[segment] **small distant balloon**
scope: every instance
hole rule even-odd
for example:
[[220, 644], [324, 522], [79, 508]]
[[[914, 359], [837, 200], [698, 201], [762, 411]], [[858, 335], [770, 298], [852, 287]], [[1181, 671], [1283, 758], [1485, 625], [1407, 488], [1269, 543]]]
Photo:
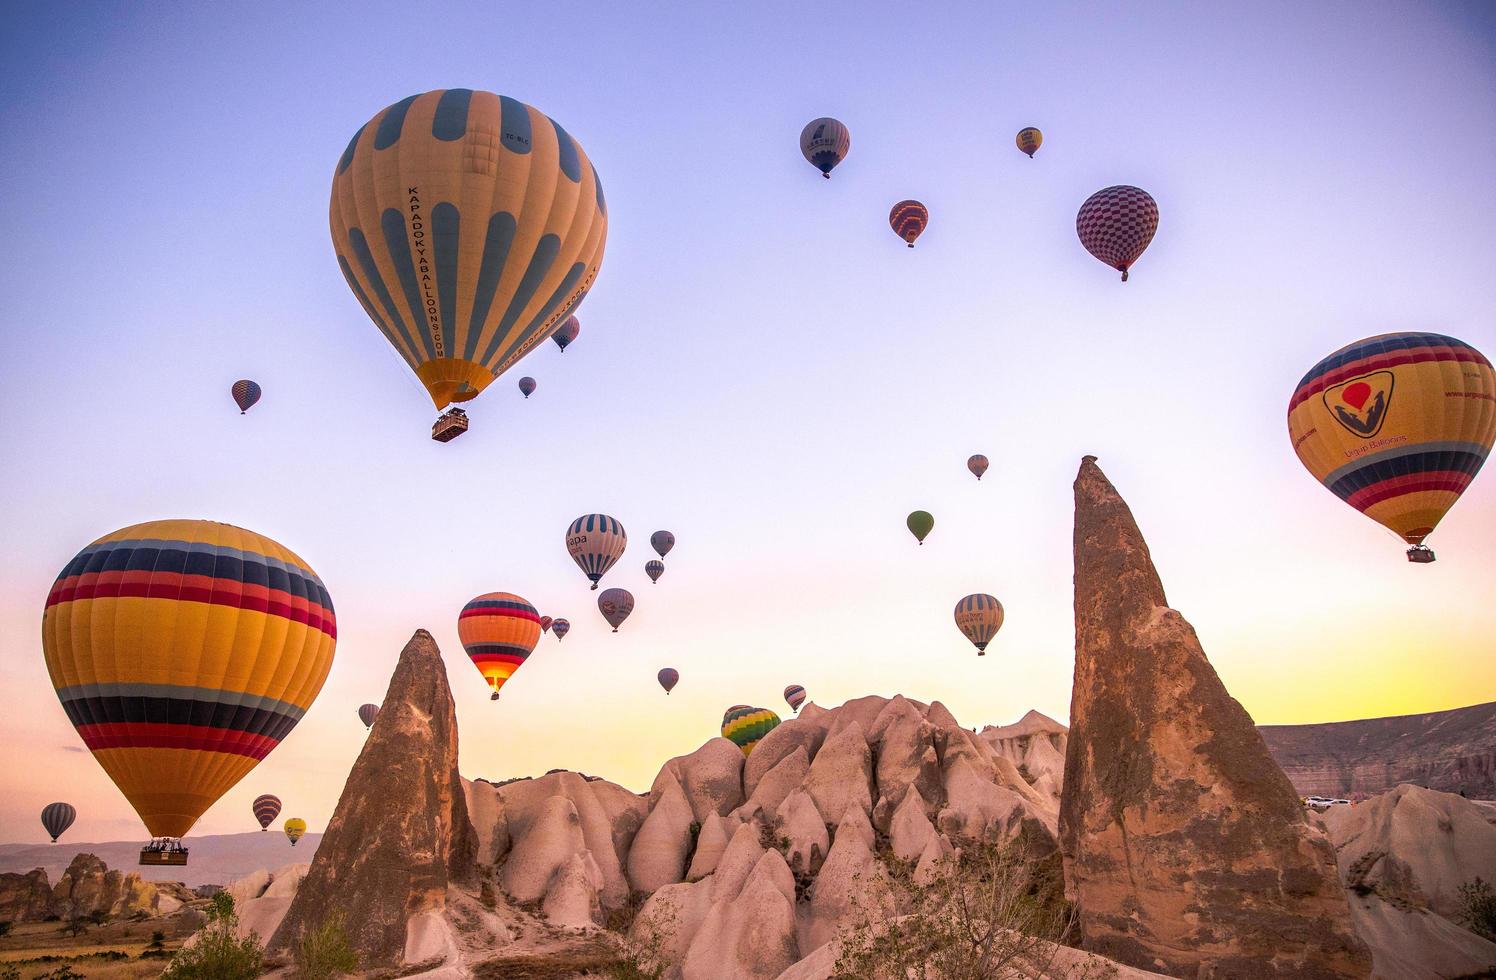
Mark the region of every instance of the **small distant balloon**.
[[803, 686], [792, 684], [785, 688], [783, 694], [785, 700], [793, 711], [797, 712], [806, 700], [806, 691]]
[[466, 604], [459, 615], [458, 628], [459, 638], [471, 661], [491, 687], [491, 700], [496, 700], [503, 685], [523, 665], [534, 650], [540, 638], [539, 614], [528, 601], [517, 595], [505, 592], [493, 592], [476, 597]]
[[540, 617], [540, 625], [543, 634], [549, 631], [554, 621], [552, 617], [544, 615]]
[[73, 806], [65, 802], [55, 802], [49, 804], [42, 809], [40, 816], [44, 828], [51, 838], [52, 843], [56, 843], [58, 839], [74, 822], [76, 818], [76, 811]]
[[668, 695], [678, 683], [679, 679], [679, 673], [676, 669], [669, 667], [665, 667], [658, 671], [657, 678], [660, 685]]
[[664, 530], [658, 530], [651, 535], [650, 542], [653, 548], [661, 558], [665, 558], [675, 543], [675, 537], [672, 532]]
[[922, 233], [928, 223], [929, 217], [928, 212], [923, 204], [915, 200], [904, 200], [894, 205], [890, 212], [889, 223], [894, 232], [907, 243], [909, 248], [913, 248], [915, 241]]
[[1122, 273], [1121, 280], [1126, 283], [1130, 268], [1149, 245], [1158, 227], [1159, 213], [1157, 204], [1147, 192], [1129, 185], [1115, 185], [1098, 191], [1085, 201], [1077, 215], [1076, 223], [1077, 233], [1083, 245], [1094, 257]]
[[534, 378], [526, 376], [519, 379], [518, 384], [519, 389], [527, 400], [536, 389], [537, 384]]
[[552, 339], [563, 352], [580, 334], [580, 324], [578, 318], [574, 315], [569, 317], [561, 327], [552, 335]]
[[646, 561], [645, 568], [646, 573], [653, 583], [657, 583], [658, 580], [665, 571], [665, 566], [663, 562], [656, 559]]
[[231, 389], [232, 396], [241, 411], [241, 415], [245, 413], [260, 400], [262, 393], [261, 386], [251, 380], [243, 379], [235, 382]]
[[967, 466], [968, 470], [980, 481], [983, 475], [987, 470], [989, 466], [989, 462], [987, 457], [979, 453], [968, 458]]
[[811, 121], [803, 129], [800, 138], [800, 145], [804, 158], [820, 171], [825, 179], [829, 179], [831, 172], [846, 156], [850, 148], [850, 135], [846, 126], [834, 118], [822, 117]]
[[1018, 148], [1032, 158], [1042, 144], [1043, 140], [1042, 132], [1037, 128], [1033, 127], [1026, 127], [1018, 132], [1015, 141]]
[[569, 632], [570, 626], [569, 621], [563, 618], [553, 620], [551, 632], [559, 642], [563, 640], [565, 635]]
[[263, 832], [267, 830], [269, 825], [276, 819], [282, 809], [282, 802], [276, 795], [265, 794], [256, 798], [252, 804], [252, 811]]
[[724, 715], [721, 727], [721, 734], [739, 747], [745, 757], [749, 756], [758, 742], [771, 731], [780, 724], [781, 719], [773, 712], [766, 709], [742, 705], [734, 705]]
[[1003, 605], [994, 597], [986, 594], [974, 594], [964, 597], [955, 606], [954, 617], [957, 627], [977, 649], [979, 656], [984, 655], [986, 647], [1002, 626], [1004, 619]]
[[593, 513], [577, 518], [568, 528], [566, 535], [566, 546], [571, 557], [592, 583], [592, 589], [596, 591], [600, 579], [619, 559], [626, 547], [627, 535], [621, 523], [608, 515]]
[[366, 729], [371, 728], [377, 717], [380, 711], [380, 706], [371, 703], [367, 703], [360, 706], [357, 711], [359, 719], [366, 725]]
[[297, 842], [306, 832], [307, 826], [304, 820], [300, 818], [289, 818], [284, 825], [284, 832], [293, 847]]
[[934, 518], [930, 513], [920, 510], [910, 513], [906, 520], [906, 525], [911, 533], [915, 536], [918, 542], [922, 545], [924, 540], [932, 530], [934, 526]]
[[614, 633], [618, 632], [618, 627], [626, 620], [633, 610], [635, 601], [631, 593], [624, 589], [618, 588], [611, 588], [602, 592], [598, 598], [598, 607], [604, 618], [612, 627]]

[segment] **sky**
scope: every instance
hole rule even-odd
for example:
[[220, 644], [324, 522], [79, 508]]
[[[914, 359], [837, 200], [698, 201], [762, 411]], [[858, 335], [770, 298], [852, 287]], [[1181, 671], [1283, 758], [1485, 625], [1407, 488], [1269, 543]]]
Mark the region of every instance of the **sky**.
[[[797, 682], [822, 706], [873, 693], [943, 701], [965, 725], [1013, 722], [1030, 708], [1067, 720], [1073, 659], [1071, 483], [1082, 454], [1093, 454], [1135, 511], [1173, 604], [1192, 622], [1223, 681], [1259, 723], [1303, 723], [1441, 710], [1496, 699], [1496, 475], [1480, 477], [1431, 538], [1438, 562], [1410, 566], [1397, 539], [1320, 488], [1291, 452], [1284, 419], [1291, 390], [1318, 358], [1358, 338], [1401, 329], [1448, 332], [1496, 356], [1496, 182], [1496, 17], [1481, 3], [987, 4], [803, 3], [8, 4], [0, 45], [0, 169], [15, 233], [0, 272], [0, 550], [7, 556], [0, 608], [0, 841], [44, 840], [36, 813], [56, 798], [78, 805], [71, 841], [132, 839], [146, 832], [69, 726], [46, 677], [38, 625], [50, 583], [79, 548], [126, 524], [177, 516], [227, 521], [266, 534], [303, 556], [329, 588], [340, 635], [329, 681], [296, 731], [201, 819], [195, 834], [253, 830], [250, 800], [268, 791], [319, 831], [366, 736], [354, 709], [382, 697], [401, 646], [422, 626], [440, 643], [457, 703], [463, 775], [493, 780], [569, 767], [645, 790], [664, 761], [713, 737], [729, 704], [783, 708], [782, 687]], [[326, 221], [332, 170], [353, 132], [386, 104], [448, 86], [499, 91], [552, 115], [582, 144], [608, 189], [608, 252], [570, 350], [543, 345], [470, 405], [472, 431], [447, 446], [430, 441], [431, 402], [354, 300], [337, 269]], [[563, 644], [548, 635], [495, 704], [456, 640], [456, 614], [471, 596], [511, 590], [574, 625]], [[1077, 243], [1074, 213], [1092, 191], [1121, 182], [1146, 188], [1162, 211], [1157, 236], [1125, 285]], [[563, 545], [570, 520], [598, 510], [622, 520], [631, 545], [603, 584], [633, 590], [638, 608], [615, 636]], [[975, 591], [1000, 597], [1008, 622], [981, 659], [951, 623], [955, 600]], [[848, 124], [852, 151], [827, 182], [798, 153], [800, 127], [825, 114]], [[886, 226], [890, 205], [911, 196], [929, 206], [930, 227], [911, 251]], [[643, 574], [650, 532], [666, 527], [679, 539], [657, 586]], [[261, 382], [265, 399], [241, 418], [227, 390], [241, 376]], [[920, 548], [904, 528], [910, 510], [932, 511], [936, 529]], [[1028, 124], [1045, 132], [1033, 161], [1012, 144]], [[654, 678], [668, 664], [683, 678], [668, 698]], [[973, 452], [993, 460], [980, 484], [964, 468]], [[514, 387], [520, 373], [540, 383], [527, 402]]]

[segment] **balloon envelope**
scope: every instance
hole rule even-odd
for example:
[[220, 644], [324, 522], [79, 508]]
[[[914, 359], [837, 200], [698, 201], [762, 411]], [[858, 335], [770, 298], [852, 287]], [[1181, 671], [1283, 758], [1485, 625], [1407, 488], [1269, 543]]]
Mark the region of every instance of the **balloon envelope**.
[[580, 324], [578, 318], [572, 315], [552, 335], [552, 339], [563, 352], [580, 334]]
[[243, 414], [260, 400], [262, 393], [261, 387], [252, 380], [242, 379], [234, 383], [231, 388], [231, 395]]
[[269, 794], [258, 796], [252, 803], [252, 811], [263, 832], [267, 830], [269, 825], [273, 822], [282, 810], [282, 802], [277, 796]]
[[590, 290], [603, 258], [608, 223], [602, 189], [592, 164], [579, 144], [558, 124], [534, 108], [510, 98], [481, 91], [450, 88], [412, 96], [383, 109], [355, 133], [336, 168], [331, 192], [330, 227], [339, 267], [367, 314], [420, 380], [438, 408], [471, 399], [568, 319]]
[[645, 568], [646, 573], [652, 582], [657, 582], [665, 570], [665, 566], [663, 562], [656, 559], [646, 561]]
[[921, 202], [914, 200], [904, 200], [894, 205], [890, 212], [889, 222], [894, 232], [912, 248], [916, 239], [920, 236], [928, 223], [929, 217], [927, 209]]
[[1043, 139], [1042, 132], [1036, 127], [1026, 127], [1018, 132], [1015, 138], [1015, 142], [1018, 148], [1032, 158], [1042, 144]]
[[1340, 499], [1393, 532], [1410, 545], [1420, 546], [1475, 477], [1496, 442], [1496, 375], [1485, 356], [1465, 342], [1441, 334], [1410, 332], [1380, 335], [1355, 342], [1325, 357], [1303, 377], [1290, 400], [1287, 423], [1294, 450], [1310, 473]]
[[371, 728], [377, 717], [380, 710], [379, 706], [371, 703], [367, 703], [360, 706], [357, 712], [360, 719], [366, 726], [366, 729]]
[[624, 589], [618, 588], [611, 588], [602, 592], [598, 598], [598, 607], [604, 618], [613, 628], [613, 632], [617, 632], [619, 627], [628, 617], [634, 608], [635, 600], [631, 593]]
[[806, 692], [803, 686], [791, 684], [785, 688], [783, 694], [785, 700], [793, 710], [797, 712], [806, 699]]
[[738, 705], [729, 709], [724, 715], [720, 733], [738, 746], [746, 757], [750, 754], [758, 742], [774, 728], [780, 724], [780, 718], [773, 712], [766, 709], [742, 705]]
[[589, 514], [578, 518], [568, 527], [566, 534], [566, 546], [571, 557], [592, 583], [592, 588], [597, 590], [599, 580], [619, 559], [626, 547], [627, 535], [622, 525], [614, 518], [601, 514]]
[[989, 466], [989, 461], [984, 455], [976, 454], [968, 458], [967, 467], [979, 481], [987, 470]]
[[518, 383], [519, 389], [526, 399], [535, 391], [537, 386], [534, 378], [526, 376], [521, 378]]
[[54, 802], [45, 806], [41, 811], [40, 818], [46, 832], [50, 835], [52, 843], [56, 843], [58, 838], [72, 825], [76, 818], [76, 810], [72, 805], [65, 802]]
[[916, 511], [907, 516], [906, 525], [911, 533], [915, 536], [921, 545], [934, 526], [934, 518], [930, 513], [923, 511]]
[[494, 592], [482, 595], [468, 602], [459, 615], [458, 626], [459, 637], [466, 653], [488, 684], [495, 699], [505, 682], [523, 665], [538, 643], [541, 634], [539, 614], [529, 602], [517, 595], [504, 592]]
[[542, 615], [539, 620], [542, 632], [544, 633], [549, 631], [554, 621], [552, 617], [548, 616]]
[[677, 684], [679, 680], [679, 674], [677, 670], [669, 666], [658, 671], [657, 679], [661, 687], [669, 694]]
[[664, 530], [658, 530], [651, 535], [650, 540], [651, 546], [661, 558], [666, 557], [675, 544], [675, 537], [672, 532]]
[[822, 117], [811, 121], [803, 128], [800, 138], [801, 154], [829, 180], [831, 171], [845, 158], [850, 148], [850, 135], [846, 126], [834, 118]]
[[332, 665], [337, 632], [333, 607], [323, 583], [301, 558], [267, 537], [229, 525], [197, 520], [164, 520], [127, 527], [92, 542], [63, 569], [48, 596], [41, 632], [48, 670], [62, 705], [85, 744], [141, 817], [154, 838], [179, 838], [187, 833], [201, 814], [272, 751], [310, 708]]
[[551, 631], [558, 641], [562, 640], [569, 631], [570, 627], [569, 621], [565, 619], [555, 619], [552, 624]]
[[1084, 247], [1096, 258], [1122, 273], [1121, 280], [1127, 282], [1129, 269], [1153, 240], [1159, 221], [1157, 202], [1146, 192], [1130, 185], [1115, 185], [1098, 191], [1085, 201], [1077, 215], [1076, 224], [1077, 233]]
[[979, 655], [984, 655], [986, 647], [1002, 626], [1004, 615], [1003, 607], [995, 597], [985, 594], [973, 594], [965, 597], [956, 604], [954, 618], [958, 628], [978, 650]]
[[293, 846], [306, 833], [306, 824], [304, 820], [300, 818], [289, 818], [284, 825], [284, 833]]

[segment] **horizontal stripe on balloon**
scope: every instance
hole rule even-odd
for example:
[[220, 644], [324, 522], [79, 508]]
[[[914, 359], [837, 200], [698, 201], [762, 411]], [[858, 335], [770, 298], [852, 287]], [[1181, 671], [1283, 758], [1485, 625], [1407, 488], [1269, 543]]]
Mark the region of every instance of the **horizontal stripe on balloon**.
[[1327, 482], [1326, 486], [1343, 500], [1348, 500], [1352, 495], [1384, 481], [1408, 476], [1441, 473], [1462, 474], [1472, 478], [1484, 462], [1483, 454], [1464, 452], [1412, 452], [1392, 458], [1384, 458], [1371, 461], [1333, 482]]
[[103, 724], [143, 724], [217, 731], [267, 737], [277, 741], [285, 737], [297, 724], [298, 718], [277, 712], [231, 705], [222, 705], [183, 699], [155, 698], [85, 698], [63, 700], [62, 705], [71, 723], [79, 730]]
[[179, 540], [147, 539], [127, 539], [98, 542], [78, 553], [59, 574], [58, 580], [90, 572], [169, 572], [218, 578], [252, 584], [306, 598], [332, 612], [333, 606], [321, 580], [308, 570], [271, 556], [231, 547]]
[[1346, 502], [1362, 511], [1379, 502], [1413, 493], [1428, 492], [1449, 492], [1458, 495], [1466, 489], [1474, 477], [1468, 474], [1449, 472], [1435, 472], [1413, 476], [1408, 476], [1380, 482], [1352, 494], [1346, 498]]
[[460, 614], [459, 619], [488, 616], [529, 620], [539, 622], [538, 610], [528, 604], [499, 600], [475, 600], [466, 605]]
[[208, 727], [135, 722], [118, 722], [79, 726], [77, 730], [89, 749], [93, 751], [118, 748], [129, 749], [163, 748], [207, 751], [246, 756], [261, 761], [279, 743], [279, 738], [254, 733], [230, 731]]
[[115, 598], [140, 598], [198, 602], [259, 612], [301, 623], [336, 638], [336, 621], [330, 611], [302, 596], [228, 579], [156, 571], [90, 573], [57, 581], [47, 599], [47, 607], [67, 602]]
[[1488, 451], [1483, 444], [1456, 440], [1442, 440], [1400, 445], [1361, 457], [1332, 471], [1320, 481], [1329, 486], [1369, 464], [1383, 462], [1416, 454], [1446, 454], [1455, 453], [1474, 454], [1485, 460]]
[[259, 710], [286, 716], [298, 721], [303, 717], [309, 705], [302, 706], [268, 697], [229, 690], [167, 684], [128, 682], [105, 682], [74, 685], [57, 689], [58, 698], [65, 703], [71, 700], [106, 699], [125, 699], [145, 701], [173, 701]]
[[1349, 379], [1372, 372], [1402, 365], [1443, 361], [1463, 362], [1491, 366], [1480, 352], [1458, 340], [1432, 335], [1416, 335], [1411, 338], [1359, 345], [1346, 354], [1332, 356], [1319, 364], [1304, 376], [1290, 401], [1289, 412], [1316, 394]]
[[506, 654], [485, 654], [471, 657], [472, 662], [481, 670], [486, 666], [507, 665], [513, 668], [508, 672], [511, 673], [525, 662], [526, 657]]

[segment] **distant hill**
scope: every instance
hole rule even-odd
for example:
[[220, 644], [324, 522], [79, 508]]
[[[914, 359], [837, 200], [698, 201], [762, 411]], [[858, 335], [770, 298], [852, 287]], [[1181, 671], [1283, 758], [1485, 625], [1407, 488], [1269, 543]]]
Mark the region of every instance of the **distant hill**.
[[224, 835], [192, 836], [186, 842], [190, 850], [189, 863], [183, 867], [148, 868], [137, 865], [142, 841], [80, 842], [65, 838], [57, 844], [0, 844], [0, 872], [26, 872], [37, 867], [45, 868], [51, 883], [55, 884], [77, 853], [93, 853], [112, 869], [139, 872], [143, 879], [159, 881], [180, 881], [191, 887], [206, 884], [225, 885], [258, 869], [275, 869], [291, 863], [310, 862], [321, 840], [321, 833], [307, 833], [293, 849], [281, 831]]
[[1442, 712], [1310, 725], [1258, 726], [1272, 754], [1301, 795], [1346, 797], [1353, 793], [1379, 794], [1403, 782], [1478, 799], [1496, 799], [1496, 701]]

